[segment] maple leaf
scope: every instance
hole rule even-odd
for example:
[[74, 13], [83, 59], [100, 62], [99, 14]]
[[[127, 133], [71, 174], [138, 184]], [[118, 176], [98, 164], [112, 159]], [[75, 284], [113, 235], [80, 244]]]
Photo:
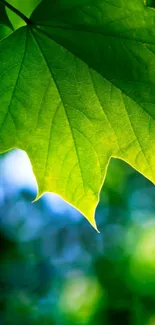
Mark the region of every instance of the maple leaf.
[[130, 0], [126, 2], [119, 0], [79, 0], [71, 1], [67, 0], [53, 1], [46, 0], [41, 2], [27, 22], [27, 26], [20, 28], [7, 38], [0, 42], [0, 74], [1, 78], [0, 95], [0, 147], [1, 153], [11, 148], [19, 148], [26, 151], [31, 161], [38, 184], [38, 198], [45, 192], [50, 191], [58, 194], [84, 214], [91, 224], [96, 227], [94, 216], [95, 210], [98, 203], [100, 190], [104, 180], [109, 162], [112, 157], [123, 159], [154, 183], [155, 179], [155, 44], [155, 13], [154, 9], [146, 7], [141, 0]]

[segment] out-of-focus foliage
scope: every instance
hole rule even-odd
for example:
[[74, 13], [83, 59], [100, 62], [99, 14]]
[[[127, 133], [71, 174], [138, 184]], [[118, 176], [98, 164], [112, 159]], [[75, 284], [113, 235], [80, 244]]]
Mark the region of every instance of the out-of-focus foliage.
[[150, 7], [153, 7], [154, 9], [155, 5], [155, 0], [144, 0], [145, 4]]
[[13, 151], [2, 156], [0, 162], [0, 299], [0, 325], [12, 325], [12, 320], [15, 325], [47, 325], [57, 324], [66, 325], [82, 324], [89, 325], [154, 325], [155, 315], [155, 190], [153, 185], [143, 177], [134, 171], [123, 162], [115, 160], [111, 162], [106, 181], [97, 210], [97, 220], [101, 233], [97, 234], [82, 216], [75, 210], [55, 195], [47, 194], [35, 203], [31, 203], [36, 196], [36, 184], [29, 161], [24, 153], [20, 151]]
[[[101, 233], [97, 234], [80, 214], [55, 195], [46, 194], [39, 201], [32, 203], [36, 195], [36, 183], [30, 165], [25, 154], [19, 151], [14, 151], [0, 157], [0, 325], [52, 325], [56, 324], [67, 325], [81, 324], [90, 325], [155, 325], [155, 189], [153, 185], [122, 162], [117, 160], [111, 162], [105, 185], [102, 191], [99, 205], [97, 209], [97, 220]], [[38, 0], [9, 0], [8, 2], [18, 8], [29, 16], [38, 3]], [[20, 18], [7, 9], [8, 16], [15, 29], [24, 24]], [[10, 27], [0, 26], [0, 39], [5, 37], [12, 32]], [[148, 0], [146, 4], [153, 7], [155, 2]]]

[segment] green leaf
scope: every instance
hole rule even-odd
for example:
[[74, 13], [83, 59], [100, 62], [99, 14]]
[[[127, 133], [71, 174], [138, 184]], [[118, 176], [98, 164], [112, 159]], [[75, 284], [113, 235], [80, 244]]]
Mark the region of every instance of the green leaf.
[[[32, 12], [35, 8], [40, 2], [40, 0], [8, 0], [8, 3], [15, 7], [17, 9], [22, 13], [28, 17], [30, 16]], [[9, 18], [12, 23], [13, 27], [16, 29], [26, 24], [25, 23], [25, 22], [16, 14], [7, 8], [6, 10]]]
[[39, 188], [37, 197], [48, 191], [57, 193], [83, 213], [93, 226], [95, 226], [94, 215], [95, 209], [98, 202], [100, 189], [106, 174], [107, 167], [111, 157], [119, 158], [127, 162], [153, 182], [155, 182], [155, 78], [155, 12], [150, 8], [146, 8], [141, 0], [130, 0], [126, 2], [119, 0], [70, 1], [64, 0], [51, 2], [44, 0], [33, 13], [31, 18], [38, 26], [23, 27], [1, 42], [0, 47], [0, 59], [3, 63], [0, 67], [1, 82], [0, 97], [0, 127], [1, 131], [0, 144], [0, 152], [16, 147], [24, 150], [29, 154], [38, 183]]
[[3, 26], [1, 26], [1, 25], [5, 25], [7, 28], [12, 29], [12, 26], [8, 17], [6, 13], [5, 7], [3, 3], [0, 2], [0, 40], [2, 38], [1, 35], [1, 27], [3, 30]]
[[11, 27], [10, 24], [10, 22], [6, 13], [5, 7], [3, 3], [0, 2], [0, 24], [3, 24], [7, 26]]
[[0, 25], [0, 40], [1, 40], [6, 37], [10, 34], [11, 34], [12, 30], [13, 29], [11, 29], [5, 25]]
[[155, 0], [145, 0], [145, 2], [146, 6], [155, 8]]

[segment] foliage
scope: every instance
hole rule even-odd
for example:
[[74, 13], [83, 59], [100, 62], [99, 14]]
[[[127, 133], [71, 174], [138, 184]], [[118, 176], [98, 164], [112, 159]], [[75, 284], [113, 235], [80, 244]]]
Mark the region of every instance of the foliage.
[[[0, 101], [0, 127], [1, 131], [0, 146], [1, 153], [14, 147], [25, 150], [30, 158], [39, 188], [37, 197], [41, 196], [44, 192], [51, 191], [58, 194], [84, 214], [95, 228], [94, 213], [98, 200], [100, 190], [111, 157], [116, 157], [124, 160], [153, 182], [155, 182], [155, 124], [154, 120], [155, 102], [155, 79], [154, 75], [155, 65], [155, 11], [142, 0], [131, 0], [127, 1], [119, 0], [64, 0], [58, 1], [44, 0], [38, 5], [29, 18], [3, 0], [0, 0], [1, 6], [5, 4], [27, 24], [0, 41], [0, 74], [1, 78]], [[1, 16], [1, 23], [7, 23], [5, 10]]]
[[2, 325], [14, 324], [38, 325], [47, 324], [75, 325], [79, 324], [92, 325], [154, 325], [155, 313], [155, 257], [154, 253], [155, 241], [155, 220], [154, 216], [155, 206], [155, 188], [148, 180], [137, 173], [125, 163], [114, 159], [109, 168], [105, 184], [101, 193], [101, 198], [97, 211], [97, 220], [101, 233], [96, 233], [83, 217], [58, 197], [51, 194], [44, 196], [32, 205], [31, 201], [35, 198], [36, 185], [29, 161], [23, 152], [13, 151], [1, 156], [0, 163], [0, 216], [0, 321]]

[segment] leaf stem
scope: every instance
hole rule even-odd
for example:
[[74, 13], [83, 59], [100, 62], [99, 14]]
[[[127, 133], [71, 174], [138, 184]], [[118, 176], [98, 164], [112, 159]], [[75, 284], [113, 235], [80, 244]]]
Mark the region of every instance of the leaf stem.
[[17, 9], [14, 7], [9, 3], [5, 0], [0, 0], [0, 3], [7, 7], [8, 8], [13, 12], [19, 16], [20, 18], [26, 22], [26, 24], [31, 25], [32, 25], [32, 21], [28, 18], [22, 13]]

